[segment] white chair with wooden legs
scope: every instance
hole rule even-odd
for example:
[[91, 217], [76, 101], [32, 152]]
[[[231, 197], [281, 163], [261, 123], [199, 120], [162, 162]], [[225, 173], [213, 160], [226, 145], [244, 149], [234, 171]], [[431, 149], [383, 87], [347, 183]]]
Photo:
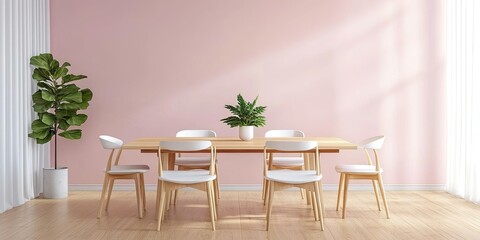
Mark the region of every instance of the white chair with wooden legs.
[[[267, 160], [269, 169], [286, 169], [301, 170], [305, 170], [303, 154], [295, 156], [279, 156], [273, 157], [272, 161]], [[306, 135], [301, 131], [295, 130], [270, 130], [265, 133], [265, 138], [288, 138], [295, 137], [302, 138]], [[266, 202], [266, 198], [265, 198], [267, 190], [266, 187], [265, 180], [264, 178], [262, 189], [262, 199], [264, 199], [264, 205]], [[303, 189], [299, 189], [303, 200], [305, 197], [305, 193]]]
[[[275, 191], [279, 191], [287, 188], [296, 187], [313, 192], [313, 201], [314, 217], [315, 221], [320, 221], [321, 228], [322, 232], [324, 230], [323, 211], [322, 177], [320, 167], [318, 145], [317, 141], [267, 141], [264, 150], [264, 159], [265, 179], [267, 180], [268, 192], [268, 197], [266, 220], [267, 220], [266, 229], [268, 232], [270, 226], [273, 201]], [[314, 151], [314, 170], [290, 170], [286, 169], [278, 170], [268, 170], [268, 156], [277, 153], [302, 153], [311, 152]]]
[[[215, 202], [213, 181], [216, 179], [214, 164], [216, 157], [216, 152], [210, 141], [161, 141], [158, 153], [158, 171], [157, 200], [157, 218], [158, 220], [157, 231], [160, 231], [161, 224], [165, 217], [165, 213], [168, 207], [168, 199], [170, 199], [170, 193], [175, 190], [180, 188], [189, 187], [204, 191], [207, 193], [208, 205], [209, 206], [212, 229], [215, 230], [215, 221], [217, 217]], [[209, 170], [198, 169], [200, 170], [183, 171], [163, 170], [162, 161], [165, 162], [165, 158], [172, 156], [172, 153], [193, 153], [206, 150], [210, 152], [210, 163]]]
[[[111, 150], [105, 171], [105, 177], [102, 191], [100, 204], [98, 209], [97, 218], [101, 218], [104, 211], [108, 211], [108, 207], [115, 179], [134, 179], [136, 191], [138, 210], [138, 217], [143, 219], [143, 211], [146, 211], [145, 204], [146, 203], [145, 196], [144, 175], [149, 169], [149, 165], [120, 165], [118, 164], [122, 149], [123, 141], [114, 137], [102, 135], [99, 138], [104, 149], [111, 149]], [[112, 165], [113, 156], [116, 149], [118, 150], [114, 164]]]
[[[208, 170], [210, 166], [210, 157], [202, 156], [188, 156], [177, 154], [175, 161], [175, 165], [177, 166], [178, 170], [186, 170], [201, 169]], [[176, 138], [212, 138], [216, 137], [216, 133], [211, 130], [182, 130], [176, 133]], [[215, 202], [217, 205], [220, 194], [218, 181], [218, 168], [217, 159], [215, 159], [215, 172], [217, 177], [214, 181], [215, 193]], [[174, 205], [176, 203], [178, 192], [179, 191], [175, 190], [174, 197]]]
[[[349, 181], [352, 179], [358, 179], [371, 180], [372, 182], [376, 199], [378, 210], [381, 211], [377, 187], [377, 181], [383, 201], [387, 217], [388, 220], [390, 217], [381, 174], [382, 174], [383, 170], [380, 166], [380, 161], [378, 151], [382, 148], [384, 141], [384, 136], [376, 136], [363, 141], [358, 147], [364, 149], [368, 161], [368, 165], [337, 165], [335, 168], [338, 173], [340, 173], [340, 177], [336, 209], [338, 212], [342, 190], [343, 192], [343, 201], [342, 218], [345, 218], [346, 214], [346, 208], [348, 189]], [[373, 151], [375, 159], [375, 164], [373, 164], [369, 151], [369, 150]]]

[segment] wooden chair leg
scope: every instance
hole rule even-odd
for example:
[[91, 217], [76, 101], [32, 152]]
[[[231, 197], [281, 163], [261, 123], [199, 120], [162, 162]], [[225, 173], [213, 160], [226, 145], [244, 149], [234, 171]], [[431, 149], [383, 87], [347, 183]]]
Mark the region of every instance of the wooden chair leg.
[[171, 193], [174, 191], [167, 191], [166, 194], [166, 210], [168, 211], [170, 208], [171, 200], [173, 199], [171, 199], [173, 194]]
[[374, 192], [376, 200], [377, 206], [379, 211], [381, 211], [381, 209], [380, 205], [378, 192], [377, 187], [376, 180], [373, 180], [372, 178], [373, 189], [374, 187]]
[[321, 182], [315, 182], [314, 184], [314, 188], [316, 197], [316, 201], [318, 212], [320, 222], [321, 226], [321, 230], [324, 231], [324, 211], [323, 200], [322, 202], [323, 197], [321, 193], [322, 189], [321, 188]]
[[107, 187], [109, 183], [109, 175], [107, 174], [105, 174], [104, 183], [102, 189], [101, 197], [99, 207], [98, 206], [97, 218], [100, 219], [104, 210], [103, 209], [105, 203], [105, 199], [107, 190]]
[[307, 205], [311, 205], [312, 203], [312, 192], [311, 191], [307, 191]]
[[178, 192], [178, 189], [175, 189], [174, 192], [173, 204], [176, 205]]
[[158, 211], [157, 214], [158, 216], [157, 231], [161, 231], [160, 230], [162, 219], [162, 217], [164, 213], [165, 197], [165, 189], [163, 189], [164, 182], [161, 183], [162, 186], [158, 188], [160, 191], [159, 202], [159, 206], [157, 207]]
[[206, 190], [208, 202], [210, 214], [211, 222], [212, 226], [212, 230], [215, 231], [215, 219], [214, 206], [214, 202], [213, 200], [214, 196], [212, 196], [212, 186], [211, 182], [207, 182], [205, 183], [206, 187]]
[[343, 203], [342, 215], [342, 219], [344, 219], [346, 215], [346, 206], [347, 200], [348, 188], [349, 184], [350, 176], [349, 174], [345, 174], [344, 190]]
[[[262, 189], [262, 200], [265, 200], [266, 196], [266, 180], [267, 179], [263, 178]], [[265, 201], [264, 204], [265, 206]]]
[[110, 178], [110, 180], [108, 186], [108, 193], [105, 205], [105, 211], [108, 211], [109, 204], [110, 200], [113, 187], [115, 179], [114, 178]]
[[[214, 180], [215, 186], [215, 192], [214, 190], [216, 197], [215, 195], [216, 199], [220, 199], [219, 182], [219, 180], [218, 165], [219, 164], [215, 163], [215, 169], [216, 179]], [[217, 200], [216, 203], [217, 204], [218, 204]]]
[[320, 207], [321, 210], [323, 215], [325, 215], [325, 207], [324, 203], [323, 188], [323, 184], [321, 179], [318, 183], [319, 193], [321, 206]]
[[139, 218], [143, 218], [143, 201], [141, 197], [142, 193], [141, 195], [140, 183], [140, 179], [139, 174], [136, 174], [134, 179], [135, 183], [136, 192], [137, 202]]
[[[214, 209], [215, 216], [215, 220], [217, 220], [217, 214], [218, 216], [217, 208], [217, 204], [219, 203], [215, 202], [217, 203], [213, 205]], [[214, 196], [214, 191], [212, 187], [212, 196]]]
[[389, 211], [386, 199], [386, 195], [384, 189], [383, 181], [381, 176], [379, 173], [378, 178], [379, 186], [382, 197], [384, 204], [385, 209], [387, 217], [388, 220], [390, 217]]
[[168, 187], [169, 184], [168, 183], [164, 183], [163, 186], [164, 199], [164, 203], [162, 207], [163, 207], [163, 212], [161, 216], [160, 216], [163, 222], [165, 220], [165, 216], [167, 212], [169, 209], [169, 203], [168, 198], [169, 200], [169, 195], [170, 191]]
[[146, 211], [146, 192], [145, 187], [144, 174], [142, 174], [144, 173], [140, 174], [140, 179], [141, 184], [140, 184], [142, 196], [143, 202], [143, 210]]
[[268, 185], [267, 186], [269, 187], [268, 192], [268, 199], [267, 214], [266, 218], [267, 218], [266, 230], [268, 231], [269, 229], [271, 216], [271, 212], [273, 203], [273, 199], [275, 188], [275, 183], [272, 181], [268, 181]]
[[337, 200], [336, 205], [336, 211], [340, 210], [339, 209], [339, 205], [341, 196], [341, 194], [344, 184], [344, 174], [342, 173], [340, 173], [340, 178], [338, 188]]
[[264, 205], [268, 205], [268, 201], [270, 200], [268, 200], [270, 188], [270, 181], [269, 181], [265, 179], [266, 184], [265, 185], [265, 192]]
[[[210, 192], [211, 196], [213, 196], [212, 201], [215, 202], [214, 200], [215, 194], [214, 188], [215, 188], [213, 181], [211, 184], [212, 184], [211, 189], [210, 187], [211, 194]], [[216, 222], [217, 219], [217, 207], [215, 203], [213, 206], [214, 214], [214, 218]]]
[[[303, 199], [305, 199], [306, 195], [306, 190], [302, 188], [300, 188], [300, 192], [302, 200]], [[305, 170], [305, 166], [303, 165], [302, 164], [301, 170], [305, 171], [303, 170]]]
[[317, 197], [315, 193], [312, 197], [312, 203], [314, 215], [315, 222], [316, 221], [320, 220], [318, 219], [319, 205], [318, 205], [316, 200], [318, 199], [318, 195]]
[[158, 221], [159, 219], [159, 214], [158, 216], [160, 204], [161, 186], [162, 188], [161, 184], [162, 185], [160, 180], [157, 180], [157, 191], [156, 202], [155, 217]]

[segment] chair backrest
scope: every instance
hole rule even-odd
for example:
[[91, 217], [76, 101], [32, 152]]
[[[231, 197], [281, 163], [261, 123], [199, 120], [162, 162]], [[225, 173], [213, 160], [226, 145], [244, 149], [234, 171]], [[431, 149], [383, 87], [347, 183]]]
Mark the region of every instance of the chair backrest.
[[359, 148], [371, 149], [375, 149], [378, 150], [382, 148], [384, 141], [385, 137], [382, 135], [378, 136], [377, 136], [366, 139], [362, 141], [358, 144]]
[[305, 135], [302, 131], [294, 130], [270, 130], [265, 133], [265, 137], [269, 138], [273, 138], [290, 137], [304, 137]]
[[162, 151], [169, 151], [170, 153], [189, 152], [196, 152], [205, 150], [210, 149], [210, 174], [213, 175], [214, 173], [214, 160], [216, 157], [216, 151], [214, 146], [212, 146], [212, 141], [161, 141], [158, 151], [158, 156], [159, 176], [162, 176], [162, 170], [163, 172], [162, 165]]
[[316, 141], [266, 141], [264, 149], [264, 170], [268, 169], [268, 163], [269, 155], [278, 152], [289, 152], [304, 153], [308, 151], [315, 150], [315, 154], [314, 165], [317, 175], [320, 175], [320, 166], [319, 159], [318, 142]]
[[300, 152], [304, 151], [311, 150], [318, 146], [318, 143], [315, 141], [266, 141], [265, 146], [267, 149], [278, 150], [276, 151], [295, 152]]
[[211, 141], [164, 141], [160, 142], [160, 148], [166, 150], [172, 151], [187, 152], [193, 152], [197, 151], [204, 150], [211, 147], [212, 145]]
[[214, 131], [210, 130], [182, 130], [176, 133], [176, 137], [216, 137], [216, 133]]
[[117, 138], [111, 136], [105, 135], [100, 135], [99, 137], [102, 145], [104, 149], [118, 149], [122, 147], [123, 143], [123, 141]]
[[369, 153], [368, 152], [369, 149], [373, 151], [375, 159], [375, 164], [377, 173], [381, 169], [380, 165], [380, 161], [378, 153], [378, 150], [382, 148], [384, 141], [385, 138], [382, 134], [381, 136], [377, 136], [366, 139], [360, 142], [358, 145], [359, 148], [363, 148], [367, 158], [368, 162], [369, 165], [373, 165], [372, 158], [371, 158]]
[[270, 130], [265, 133], [265, 137], [268, 138], [281, 138], [298, 137], [305, 137], [304, 133], [302, 131], [296, 130]]
[[111, 149], [111, 150], [108, 161], [107, 162], [106, 171], [108, 172], [111, 168], [112, 160], [114, 152], [116, 149], [120, 149], [119, 150], [116, 157], [115, 164], [116, 165], [118, 165], [119, 159], [122, 151], [123, 141], [117, 138], [111, 136], [105, 135], [100, 135], [99, 138], [103, 148], [106, 149]]

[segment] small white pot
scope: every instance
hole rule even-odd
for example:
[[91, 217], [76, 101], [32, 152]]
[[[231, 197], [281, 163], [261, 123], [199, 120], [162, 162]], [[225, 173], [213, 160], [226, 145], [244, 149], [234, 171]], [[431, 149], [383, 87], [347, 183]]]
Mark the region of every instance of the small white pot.
[[49, 168], [43, 168], [43, 192], [44, 198], [54, 199], [61, 198], [68, 198], [68, 167], [55, 169]]
[[253, 139], [254, 135], [254, 126], [240, 126], [239, 129], [239, 136], [241, 140], [248, 141]]

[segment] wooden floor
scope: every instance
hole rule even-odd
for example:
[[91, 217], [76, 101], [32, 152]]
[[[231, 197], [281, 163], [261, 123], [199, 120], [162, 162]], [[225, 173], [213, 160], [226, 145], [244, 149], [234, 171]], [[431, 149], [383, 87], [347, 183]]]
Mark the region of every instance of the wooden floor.
[[218, 213], [217, 231], [213, 232], [209, 221], [206, 195], [202, 191], [180, 191], [177, 206], [172, 206], [166, 217], [161, 232], [155, 231], [156, 223], [153, 217], [155, 197], [155, 192], [147, 192], [147, 210], [145, 219], [137, 219], [136, 200], [133, 192], [118, 191], [113, 193], [109, 213], [100, 220], [95, 219], [100, 192], [71, 192], [68, 200], [50, 200], [38, 199], [30, 201], [24, 205], [0, 214], [0, 239], [223, 239], [400, 239], [480, 239], [480, 206], [465, 201], [443, 192], [417, 191], [409, 191], [387, 192], [392, 219], [387, 219], [384, 212], [378, 212], [373, 193], [367, 192], [352, 191], [349, 196], [347, 219], [341, 219], [340, 212], [335, 212], [335, 202], [336, 192], [325, 192], [326, 210], [325, 231], [321, 232], [319, 222], [313, 221], [313, 213], [301, 199], [298, 191], [276, 192], [274, 200], [271, 231], [265, 232], [265, 209], [262, 203], [260, 192], [244, 192], [228, 191], [222, 192]]

